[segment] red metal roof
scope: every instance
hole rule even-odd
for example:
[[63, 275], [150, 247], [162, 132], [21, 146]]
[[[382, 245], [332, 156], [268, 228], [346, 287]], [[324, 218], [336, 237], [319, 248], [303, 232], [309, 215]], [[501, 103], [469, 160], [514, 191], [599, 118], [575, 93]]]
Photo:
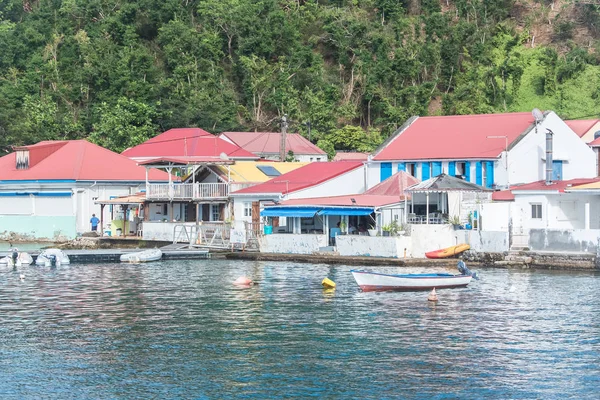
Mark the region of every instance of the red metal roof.
[[199, 128], [175, 128], [167, 131], [137, 146], [124, 150], [122, 154], [130, 158], [150, 158], [174, 156], [219, 157], [221, 153], [225, 153], [228, 157], [238, 159], [255, 159], [258, 157], [234, 144], [232, 144]]
[[232, 194], [246, 194], [279, 193], [289, 193], [319, 184], [362, 166], [363, 162], [351, 161], [342, 161], [338, 162], [325, 162], [311, 163], [295, 170], [279, 176], [261, 184], [242, 189], [235, 192]]
[[[503, 137], [506, 136], [509, 145], [530, 127], [533, 123], [534, 119], [531, 113], [518, 113], [424, 117], [419, 117], [409, 126], [401, 132], [379, 151], [373, 159], [377, 161], [398, 160], [474, 159], [491, 158], [497, 158], [505, 149], [505, 141]], [[502, 136], [502, 138], [489, 138], [489, 136]]]
[[[146, 171], [144, 167], [137, 166], [136, 162], [124, 156], [83, 140], [73, 140], [71, 141], [49, 141], [41, 142], [35, 145], [18, 147], [19, 150], [28, 149], [31, 157], [35, 159], [35, 163], [27, 169], [16, 169], [16, 153], [12, 153], [0, 158], [0, 180], [5, 181], [34, 180], [66, 180], [89, 181], [146, 181]], [[162, 171], [149, 170], [149, 179], [153, 181], [168, 181], [168, 175]]]
[[564, 193], [566, 189], [571, 187], [590, 183], [599, 182], [600, 178], [579, 178], [581, 179], [576, 179], [560, 181], [553, 181], [550, 185], [546, 185], [544, 180], [534, 182], [520, 185], [514, 187], [509, 190], [497, 191], [492, 194], [492, 200], [497, 201], [510, 201], [514, 200], [514, 193], [524, 191], [556, 191], [560, 193]]
[[181, 156], [173, 156], [169, 157], [160, 157], [152, 158], [142, 161], [138, 162], [139, 165], [146, 165], [169, 164], [177, 164], [181, 165], [196, 164], [216, 164], [220, 165], [235, 164], [235, 160], [222, 159], [221, 157], [203, 156], [204, 157], [189, 156], [185, 157]]
[[[374, 195], [358, 194], [356, 195], [349, 195], [329, 197], [306, 198], [302, 199], [294, 199], [282, 201], [279, 205], [300, 205], [329, 206], [351, 206], [380, 207], [399, 203], [404, 200], [396, 196]], [[353, 198], [356, 202], [351, 202]]]
[[588, 144], [589, 146], [594, 147], [600, 147], [600, 137], [596, 139], [589, 143]]
[[400, 196], [404, 197], [404, 190], [410, 186], [418, 183], [421, 181], [404, 171], [399, 171], [399, 172], [369, 189], [363, 194], [368, 195]]
[[[281, 137], [281, 133], [275, 132], [223, 132], [221, 135], [225, 136], [242, 148], [257, 155], [268, 154], [279, 154], [280, 150]], [[326, 153], [299, 134], [295, 133], [288, 133], [286, 136], [286, 153], [291, 150], [295, 154], [301, 154], [326, 155]]]
[[368, 159], [369, 153], [357, 152], [337, 152], [333, 159], [333, 161], [339, 161], [360, 160], [365, 161]]
[[590, 120], [566, 120], [564, 121], [579, 137], [583, 137], [585, 133], [587, 133], [595, 124], [599, 122], [599, 119], [594, 119]]

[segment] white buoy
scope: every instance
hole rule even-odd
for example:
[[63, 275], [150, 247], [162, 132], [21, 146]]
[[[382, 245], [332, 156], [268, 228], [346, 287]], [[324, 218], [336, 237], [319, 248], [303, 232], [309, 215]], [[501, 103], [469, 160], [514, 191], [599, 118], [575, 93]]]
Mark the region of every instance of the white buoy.
[[438, 300], [438, 298], [434, 287], [433, 289], [430, 293], [428, 297], [428, 301], [435, 302], [439, 301]]
[[25, 275], [24, 274], [20, 274], [20, 279], [21, 281], [25, 280]]
[[240, 277], [233, 282], [234, 285], [242, 287], [249, 287], [253, 285], [254, 283], [250, 278], [243, 276], [241, 277]]

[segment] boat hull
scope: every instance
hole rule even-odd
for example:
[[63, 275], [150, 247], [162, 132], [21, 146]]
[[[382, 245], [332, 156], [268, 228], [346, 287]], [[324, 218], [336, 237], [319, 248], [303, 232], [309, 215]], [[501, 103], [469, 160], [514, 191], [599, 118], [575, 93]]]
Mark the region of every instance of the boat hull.
[[149, 249], [151, 250], [146, 250], [138, 252], [132, 253], [124, 254], [120, 256], [120, 261], [123, 262], [137, 263], [157, 261], [162, 258], [162, 251], [159, 249]]
[[39, 254], [36, 259], [36, 265], [40, 266], [61, 265], [66, 265], [70, 264], [70, 260], [68, 256], [62, 250], [58, 249], [46, 249]]
[[465, 275], [439, 274], [411, 274], [401, 275], [385, 274], [352, 270], [353, 277], [362, 291], [424, 291], [434, 289], [455, 288], [466, 287], [470, 282], [473, 276]]
[[[33, 259], [29, 253], [25, 252], [19, 252], [18, 255], [17, 261], [17, 265], [29, 265], [33, 263]], [[11, 255], [1, 258], [0, 259], [0, 265], [14, 266], [13, 265], [14, 263], [12, 258]]]
[[441, 249], [425, 253], [426, 257], [431, 259], [444, 258], [452, 257], [470, 249], [470, 245], [466, 244], [462, 244], [453, 246], [443, 249]]

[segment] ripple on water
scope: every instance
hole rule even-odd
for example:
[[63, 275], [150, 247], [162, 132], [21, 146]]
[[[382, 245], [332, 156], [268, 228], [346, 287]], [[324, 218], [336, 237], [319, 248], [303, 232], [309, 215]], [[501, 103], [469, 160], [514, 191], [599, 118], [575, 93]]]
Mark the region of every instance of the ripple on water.
[[[363, 293], [358, 290], [347, 266], [205, 260], [163, 262], [144, 265], [119, 264], [73, 265], [55, 268], [24, 267], [20, 271], [0, 270], [0, 397], [5, 398], [204, 398], [278, 398], [282, 397], [373, 398], [595, 398], [600, 375], [600, 340], [598, 319], [600, 276], [590, 273], [481, 270], [482, 279], [463, 289], [438, 291], [439, 304], [427, 303], [427, 293]], [[248, 289], [238, 289], [230, 283], [243, 274], [260, 283]], [[324, 292], [319, 283], [326, 275], [337, 283], [336, 291]], [[394, 268], [377, 268], [389, 272]]]

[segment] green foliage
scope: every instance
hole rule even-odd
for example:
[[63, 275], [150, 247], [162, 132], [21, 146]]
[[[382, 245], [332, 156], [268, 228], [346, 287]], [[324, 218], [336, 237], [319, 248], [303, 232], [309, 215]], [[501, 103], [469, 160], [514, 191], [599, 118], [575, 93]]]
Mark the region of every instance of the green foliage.
[[[0, 0], [0, 150], [8, 151], [12, 145], [35, 143], [40, 140], [87, 138], [118, 152], [171, 127], [198, 126], [215, 133], [230, 130], [278, 130], [280, 117], [287, 113], [291, 132], [298, 131], [308, 138], [308, 121], [311, 140], [333, 157], [336, 150], [371, 151], [412, 115], [480, 113], [553, 109], [561, 115], [574, 117], [597, 114], [599, 53], [595, 40], [600, 24], [600, 5], [575, 5], [574, 16], [563, 14], [553, 22], [553, 43], [541, 43], [537, 37], [535, 49], [528, 46], [539, 9], [548, 10], [548, 0], [532, 7], [531, 16], [517, 17], [528, 8], [513, 0], [456, 0], [448, 3], [435, 0], [329, 0], [325, 1], [253, 0], [152, 1], [148, 0], [72, 0], [26, 2]], [[580, 47], [573, 43], [583, 28], [592, 35]]]

